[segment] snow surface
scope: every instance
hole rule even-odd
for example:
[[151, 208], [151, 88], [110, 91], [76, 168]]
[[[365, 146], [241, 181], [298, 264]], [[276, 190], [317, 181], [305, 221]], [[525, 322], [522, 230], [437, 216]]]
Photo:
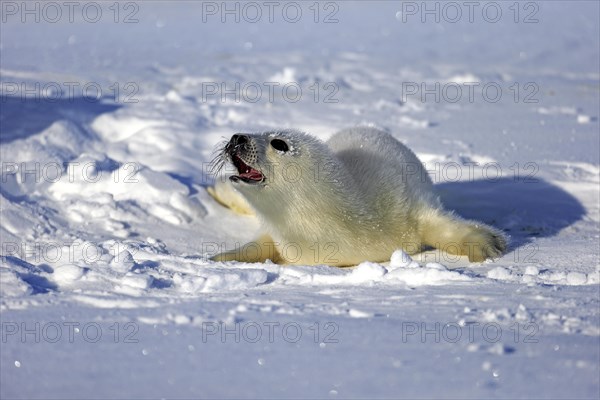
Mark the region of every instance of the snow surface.
[[[48, 8], [37, 23], [30, 14], [22, 23], [21, 2], [3, 2], [0, 30], [0, 115], [2, 176], [0, 202], [2, 257], [0, 267], [1, 315], [0, 398], [598, 398], [600, 394], [600, 261], [599, 4], [595, 2], [539, 2], [518, 3], [518, 23], [511, 2], [498, 2], [503, 17], [496, 23], [485, 21], [478, 6], [470, 23], [466, 7], [457, 23], [412, 15], [405, 2], [323, 2], [315, 24], [314, 3], [301, 3], [302, 19], [296, 23], [287, 22], [277, 7], [272, 24], [265, 5], [261, 22], [248, 22], [255, 14], [243, 14], [239, 22], [203, 12], [205, 6], [221, 7], [222, 2], [121, 2], [116, 24], [111, 1], [103, 4], [103, 17], [95, 23], [77, 7], [70, 23], [66, 7], [57, 23]], [[365, 262], [353, 268], [312, 267], [210, 262], [205, 257], [254, 239], [260, 226], [254, 217], [237, 215], [212, 200], [205, 189], [213, 180], [207, 169], [215, 145], [235, 132], [294, 127], [326, 139], [340, 128], [369, 123], [387, 130], [415, 150], [430, 172], [444, 203], [459, 214], [495, 225], [511, 235], [510, 251], [500, 259], [480, 264], [433, 250], [410, 257], [398, 250], [387, 264]], [[243, 92], [240, 101], [208, 92], [207, 84], [234, 86], [262, 87], [262, 96], [253, 103], [254, 91]], [[477, 88], [472, 102], [466, 93], [472, 84], [500, 86], [503, 96], [496, 102], [488, 101]], [[436, 86], [449, 90], [438, 99], [407, 94], [408, 84]], [[303, 88], [302, 97], [294, 103], [279, 90], [291, 82]], [[92, 101], [83, 87], [101, 87], [102, 99]], [[271, 100], [266, 82], [279, 83]], [[452, 101], [457, 86], [464, 90], [460, 101]], [[537, 22], [523, 23], [532, 12]], [[328, 14], [338, 22], [322, 23]], [[130, 15], [138, 22], [122, 23]]]

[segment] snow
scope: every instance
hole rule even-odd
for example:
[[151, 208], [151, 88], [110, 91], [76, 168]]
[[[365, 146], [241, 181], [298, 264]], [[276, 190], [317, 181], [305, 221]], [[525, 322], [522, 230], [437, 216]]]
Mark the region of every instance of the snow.
[[[283, 4], [274, 9], [273, 23], [265, 6], [260, 22], [250, 22], [253, 10], [238, 2], [240, 23], [221, 13], [221, 2], [119, 2], [117, 22], [109, 1], [97, 23], [77, 5], [71, 22], [65, 5], [59, 22], [51, 22], [53, 5], [39, 8], [39, 23], [32, 14], [22, 16], [22, 2], [3, 2], [0, 29], [0, 157], [2, 162], [0, 192], [0, 323], [0, 398], [342, 398], [598, 398], [600, 394], [600, 257], [599, 4], [594, 2], [520, 2], [517, 16], [511, 2], [498, 2], [503, 17], [496, 24], [486, 20], [477, 5], [470, 23], [466, 7], [459, 22], [450, 22], [452, 10], [440, 3], [440, 22], [430, 15], [422, 23], [421, 2], [318, 3], [318, 16], [312, 3], [301, 3], [302, 19], [294, 24], [282, 16]], [[341, 128], [365, 123], [387, 130], [413, 149], [425, 164], [445, 204], [460, 215], [495, 225], [512, 237], [509, 252], [497, 260], [471, 265], [467, 259], [433, 250], [410, 256], [398, 249], [385, 264], [366, 261], [352, 268], [211, 262], [206, 257], [254, 240], [261, 226], [255, 217], [236, 214], [215, 202], [205, 190], [215, 179], [208, 173], [215, 146], [235, 133], [295, 127], [325, 140]], [[498, 87], [503, 95], [493, 102]]]

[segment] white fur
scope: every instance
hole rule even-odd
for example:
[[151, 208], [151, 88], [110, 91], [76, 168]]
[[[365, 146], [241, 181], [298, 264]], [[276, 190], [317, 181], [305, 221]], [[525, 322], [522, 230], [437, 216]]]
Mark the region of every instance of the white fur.
[[[264, 185], [250, 185], [241, 181], [232, 184], [262, 220], [267, 234], [242, 248], [215, 256], [215, 260], [263, 261], [269, 258], [279, 263], [308, 265], [325, 264], [340, 266], [355, 265], [363, 261], [387, 261], [395, 250], [401, 248], [410, 253], [420, 252], [423, 245], [437, 247], [455, 254], [468, 255], [470, 260], [479, 261], [500, 255], [506, 248], [506, 239], [502, 233], [481, 223], [463, 220], [446, 211], [434, 192], [431, 180], [421, 163], [413, 152], [387, 133], [370, 127], [359, 127], [339, 131], [325, 143], [298, 131], [287, 130], [250, 135], [252, 151], [248, 164], [262, 172], [266, 179]], [[279, 152], [268, 144], [274, 137], [283, 140], [291, 147], [289, 152]], [[236, 204], [235, 194], [219, 200], [224, 204]], [[226, 192], [217, 188], [213, 193]]]

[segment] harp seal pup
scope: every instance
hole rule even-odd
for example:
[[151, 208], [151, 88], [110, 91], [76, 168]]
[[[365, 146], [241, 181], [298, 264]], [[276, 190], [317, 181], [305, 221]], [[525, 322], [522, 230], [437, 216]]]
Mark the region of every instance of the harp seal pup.
[[434, 192], [432, 182], [421, 162], [411, 150], [386, 132], [370, 127], [356, 127], [337, 132], [326, 143], [297, 130], [279, 130], [253, 134], [237, 133], [219, 150], [214, 162], [219, 170], [227, 161], [233, 164], [238, 173], [208, 190], [218, 201], [242, 213], [255, 213], [262, 221], [265, 233], [260, 238], [234, 250], [221, 253], [211, 258], [216, 261], [264, 262], [268, 259], [280, 264], [351, 266], [364, 261], [387, 262], [395, 250], [402, 249], [411, 255], [422, 250], [423, 246], [431, 246], [456, 255], [466, 255], [472, 263], [500, 256], [507, 248], [507, 238], [502, 232], [480, 222], [463, 219], [446, 210]]

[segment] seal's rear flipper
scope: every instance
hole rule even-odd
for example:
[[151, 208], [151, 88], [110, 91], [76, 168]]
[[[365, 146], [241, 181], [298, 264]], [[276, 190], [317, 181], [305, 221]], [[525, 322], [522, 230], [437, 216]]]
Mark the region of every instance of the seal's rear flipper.
[[426, 213], [424, 217], [424, 221], [421, 225], [421, 236], [424, 243], [452, 254], [468, 256], [470, 262], [481, 262], [489, 258], [495, 258], [500, 256], [507, 250], [507, 238], [504, 233], [485, 224], [475, 221], [466, 220], [447, 212], [436, 211]]

